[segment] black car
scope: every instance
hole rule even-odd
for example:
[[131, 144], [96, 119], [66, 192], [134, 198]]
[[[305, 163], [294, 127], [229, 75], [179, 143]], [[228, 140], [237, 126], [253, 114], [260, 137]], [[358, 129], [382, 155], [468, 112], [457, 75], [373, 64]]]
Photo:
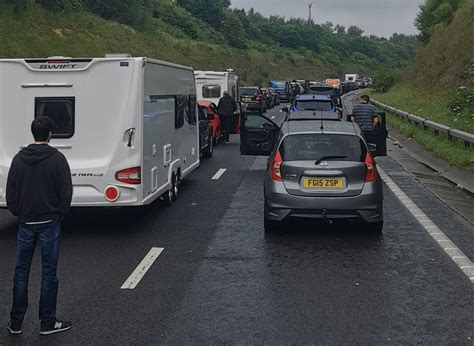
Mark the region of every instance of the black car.
[[240, 89], [241, 103], [245, 104], [247, 111], [252, 111], [257, 112], [261, 114], [266, 112], [267, 108], [264, 93], [260, 87], [245, 87]]
[[206, 113], [198, 106], [199, 126], [199, 132], [200, 150], [201, 156], [209, 158], [213, 156], [214, 147], [214, 143], [212, 133], [212, 128], [210, 120], [212, 120], [213, 115], [211, 114], [206, 115]]

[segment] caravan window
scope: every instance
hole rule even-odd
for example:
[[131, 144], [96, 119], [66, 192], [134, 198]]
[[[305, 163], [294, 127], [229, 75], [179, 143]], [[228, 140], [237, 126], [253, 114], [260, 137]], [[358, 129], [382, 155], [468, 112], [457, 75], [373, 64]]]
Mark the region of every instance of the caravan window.
[[203, 98], [220, 98], [221, 96], [221, 86], [217, 85], [206, 85], [202, 87], [202, 92]]
[[196, 125], [197, 122], [196, 117], [196, 112], [197, 100], [196, 95], [189, 95], [189, 100], [188, 102], [189, 108], [186, 119], [190, 125]]
[[188, 112], [189, 102], [187, 97], [185, 96], [175, 96], [175, 128], [177, 129], [183, 127], [184, 123], [185, 116]]
[[35, 100], [35, 118], [43, 116], [47, 116], [53, 120], [55, 126], [52, 132], [54, 138], [70, 138], [74, 135], [75, 127], [75, 97], [37, 97]]

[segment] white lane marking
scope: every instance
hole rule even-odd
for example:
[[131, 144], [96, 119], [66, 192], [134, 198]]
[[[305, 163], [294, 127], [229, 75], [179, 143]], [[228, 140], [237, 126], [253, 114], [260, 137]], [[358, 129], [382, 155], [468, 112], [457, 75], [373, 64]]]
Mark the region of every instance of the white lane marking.
[[212, 180], [219, 180], [227, 170], [228, 169], [224, 169], [222, 168], [218, 170], [216, 174], [212, 177]]
[[470, 259], [441, 231], [438, 226], [431, 221], [431, 220], [395, 183], [379, 166], [378, 169], [380, 175], [385, 183], [416, 219], [452, 260], [464, 273], [468, 277], [473, 284], [474, 282], [474, 266]]
[[276, 117], [277, 116], [272, 116], [271, 119], [275, 119]]
[[146, 273], [150, 268], [165, 248], [161, 248], [153, 247], [148, 253], [141, 262], [124, 283], [121, 287], [121, 289], [134, 289], [142, 279]]

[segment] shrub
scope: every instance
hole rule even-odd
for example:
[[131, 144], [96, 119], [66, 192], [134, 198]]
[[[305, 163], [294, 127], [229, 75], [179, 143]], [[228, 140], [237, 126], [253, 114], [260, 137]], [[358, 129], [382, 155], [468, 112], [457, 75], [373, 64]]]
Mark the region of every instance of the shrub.
[[385, 67], [387, 68], [382, 68], [378, 70], [375, 74], [375, 83], [373, 87], [375, 91], [380, 93], [384, 93], [388, 92], [390, 88], [394, 86], [399, 79], [399, 71], [392, 68]]

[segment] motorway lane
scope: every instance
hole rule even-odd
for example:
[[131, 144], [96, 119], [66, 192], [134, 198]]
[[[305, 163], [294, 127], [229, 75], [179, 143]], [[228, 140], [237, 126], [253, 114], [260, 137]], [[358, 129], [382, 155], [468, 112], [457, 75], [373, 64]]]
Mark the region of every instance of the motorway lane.
[[[339, 343], [445, 343], [450, 342], [469, 343], [474, 325], [472, 284], [427, 234], [387, 188], [385, 198], [386, 227], [382, 236], [372, 236], [345, 224], [329, 227], [323, 224], [294, 223], [285, 231], [265, 236], [262, 219], [263, 205], [262, 181], [266, 158], [239, 157], [238, 139], [233, 137], [233, 144], [216, 148], [215, 158], [204, 161], [201, 168], [185, 181], [178, 202], [169, 209], [154, 205], [144, 210], [82, 211], [71, 216], [65, 224], [60, 271], [59, 316], [69, 318], [74, 322], [73, 330], [57, 336], [40, 338], [37, 334], [38, 257], [35, 262], [30, 290], [31, 304], [23, 336], [14, 339], [0, 329], [0, 343], [78, 344], [103, 343]], [[472, 259], [473, 227], [448, 208], [389, 157], [379, 162], [387, 173], [444, 231], [457, 232], [465, 253]], [[0, 315], [6, 324], [11, 295], [10, 290], [14, 261], [15, 231], [12, 218], [2, 210], [0, 217]], [[152, 246], [165, 247], [164, 251], [135, 290], [120, 290], [120, 286]], [[210, 179], [221, 168], [228, 169], [217, 182]], [[269, 115], [281, 120], [282, 114], [273, 110]]]

